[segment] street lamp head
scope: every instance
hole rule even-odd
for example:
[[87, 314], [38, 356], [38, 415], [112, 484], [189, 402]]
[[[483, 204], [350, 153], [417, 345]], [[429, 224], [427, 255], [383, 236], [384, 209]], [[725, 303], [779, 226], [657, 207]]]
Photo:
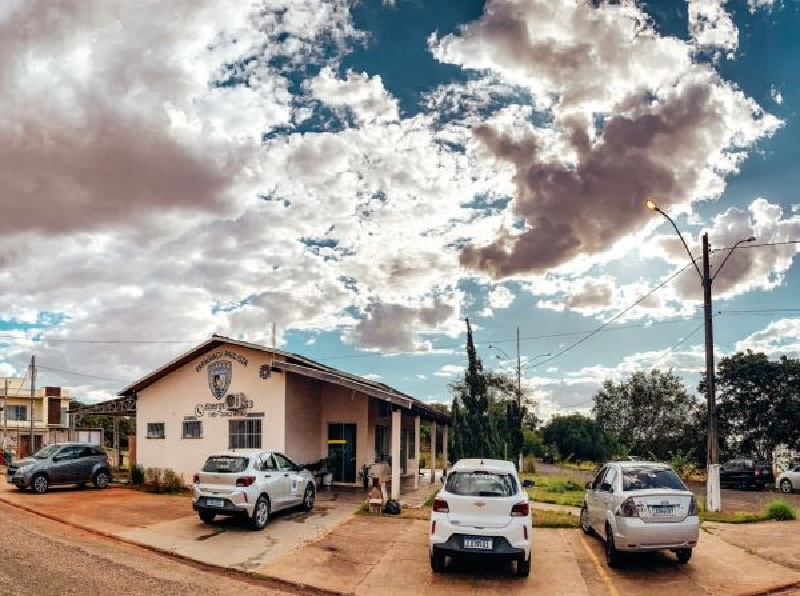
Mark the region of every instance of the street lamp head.
[[748, 238], [743, 242], [754, 242], [756, 239], [756, 237], [754, 236], [752, 236]]
[[650, 198], [646, 200], [646, 205], [649, 210], [654, 211], [658, 210], [658, 206], [655, 201], [651, 198]]

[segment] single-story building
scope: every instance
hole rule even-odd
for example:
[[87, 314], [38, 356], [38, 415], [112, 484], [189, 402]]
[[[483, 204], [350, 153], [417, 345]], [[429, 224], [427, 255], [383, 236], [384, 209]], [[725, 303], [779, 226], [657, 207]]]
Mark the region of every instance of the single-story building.
[[282, 452], [297, 463], [314, 464], [324, 460], [335, 484], [360, 486], [360, 470], [366, 465], [388, 480], [391, 497], [398, 498], [401, 488], [417, 488], [419, 479], [420, 429], [422, 422], [430, 423], [435, 438], [437, 424], [443, 426], [445, 462], [449, 416], [388, 386], [338, 370], [292, 353], [216, 335], [120, 391], [121, 400], [135, 399], [137, 462], [144, 467], [169, 468], [181, 474], [188, 484], [211, 452], [229, 449], [266, 449]]

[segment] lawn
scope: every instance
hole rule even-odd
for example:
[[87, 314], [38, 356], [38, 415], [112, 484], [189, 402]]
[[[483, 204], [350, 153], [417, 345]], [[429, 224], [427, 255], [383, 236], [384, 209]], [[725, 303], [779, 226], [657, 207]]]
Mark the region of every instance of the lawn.
[[582, 507], [585, 491], [585, 487], [573, 477], [557, 475], [523, 474], [522, 479], [532, 479], [535, 483], [535, 487], [527, 489], [531, 500], [545, 503], [577, 507]]
[[[546, 510], [540, 510], [532, 509], [532, 525], [536, 528], [575, 528], [579, 527], [579, 517], [565, 512]], [[365, 503], [356, 513], [356, 515], [363, 516], [401, 519], [430, 520], [431, 506], [425, 506], [418, 508], [402, 508], [401, 514], [396, 516], [373, 514], [368, 512], [368, 507]]]

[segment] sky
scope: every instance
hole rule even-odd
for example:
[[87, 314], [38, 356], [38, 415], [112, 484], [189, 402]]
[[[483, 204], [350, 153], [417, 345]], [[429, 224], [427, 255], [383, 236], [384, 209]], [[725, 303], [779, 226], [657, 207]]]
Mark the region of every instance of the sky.
[[755, 235], [754, 246], [735, 251], [713, 282], [716, 357], [748, 349], [800, 357], [800, 244], [800, 177], [797, 166], [800, 38], [800, 2], [793, 0], [258, 0], [96, 1], [7, 0], [0, 10], [0, 376], [24, 376], [31, 354], [37, 357], [38, 383], [67, 386], [86, 402], [101, 400], [215, 333], [269, 345], [274, 323], [281, 348], [390, 385], [426, 401], [450, 402], [449, 386], [465, 369], [466, 317], [471, 323], [486, 368], [511, 371], [519, 327], [524, 382], [536, 398], [540, 416], [588, 410], [601, 382], [655, 367], [681, 375], [694, 393], [703, 366], [702, 289], [686, 252], [667, 220], [643, 206], [650, 196], [674, 219], [697, 257], [702, 233], [709, 233], [714, 271], [735, 242]]

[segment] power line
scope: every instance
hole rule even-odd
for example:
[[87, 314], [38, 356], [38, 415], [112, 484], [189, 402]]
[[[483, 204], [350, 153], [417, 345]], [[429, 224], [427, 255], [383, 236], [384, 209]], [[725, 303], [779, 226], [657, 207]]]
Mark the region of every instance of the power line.
[[99, 380], [116, 382], [123, 383], [127, 383], [130, 381], [124, 380], [104, 377], [72, 371], [51, 367], [39, 365], [38, 368], [49, 371], [78, 377], [82, 377], [94, 379]]

